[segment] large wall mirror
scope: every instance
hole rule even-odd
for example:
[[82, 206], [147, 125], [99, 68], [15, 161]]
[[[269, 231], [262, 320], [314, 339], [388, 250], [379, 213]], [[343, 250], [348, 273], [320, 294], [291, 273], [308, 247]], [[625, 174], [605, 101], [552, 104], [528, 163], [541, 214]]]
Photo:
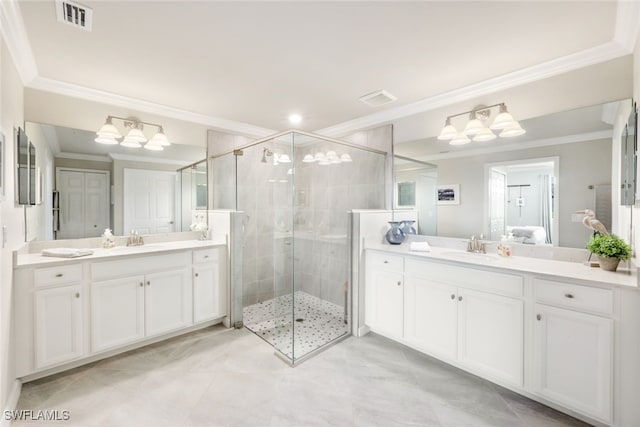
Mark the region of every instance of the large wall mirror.
[[637, 108], [635, 103], [633, 103], [628, 119], [624, 127], [620, 140], [620, 144], [621, 154], [620, 158], [621, 162], [620, 169], [620, 205], [635, 205], [637, 188]]
[[[24, 127], [38, 150], [38, 166], [49, 171], [42, 174], [43, 201], [42, 216], [47, 224], [52, 224], [51, 230], [39, 239], [69, 239], [101, 236], [105, 228], [111, 228], [116, 235], [127, 235], [132, 228], [142, 234], [149, 234], [188, 231], [199, 211], [207, 210], [207, 174], [206, 147], [174, 143], [161, 151], [152, 151], [141, 148], [129, 148], [118, 145], [104, 145], [94, 142], [96, 132], [37, 123], [27, 122]], [[46, 147], [45, 157], [40, 147]]]
[[[434, 165], [437, 169], [437, 184], [450, 186], [458, 191], [458, 203], [450, 204], [437, 203], [432, 225], [419, 224], [421, 234], [432, 234], [421, 230], [432, 229], [440, 236], [465, 238], [482, 233], [488, 238], [496, 240], [510, 232], [517, 234], [516, 241], [529, 244], [584, 248], [591, 232], [582, 225], [583, 216], [575, 211], [590, 209], [596, 211], [596, 217], [612, 228], [620, 202], [618, 194], [611, 187], [619, 185], [617, 168], [612, 162], [619, 152], [622, 131], [629, 120], [632, 100], [622, 100], [533, 118], [520, 121], [528, 133], [511, 139], [499, 138], [490, 142], [476, 143], [455, 147], [434, 138], [395, 144], [395, 153], [407, 158], [414, 158]], [[628, 144], [628, 156], [635, 158], [635, 148]], [[619, 230], [620, 235], [626, 236], [629, 230]], [[629, 164], [628, 171], [635, 171], [635, 167]], [[404, 179], [396, 173], [396, 181]], [[635, 135], [627, 139], [635, 142]], [[421, 215], [422, 221], [430, 219]]]

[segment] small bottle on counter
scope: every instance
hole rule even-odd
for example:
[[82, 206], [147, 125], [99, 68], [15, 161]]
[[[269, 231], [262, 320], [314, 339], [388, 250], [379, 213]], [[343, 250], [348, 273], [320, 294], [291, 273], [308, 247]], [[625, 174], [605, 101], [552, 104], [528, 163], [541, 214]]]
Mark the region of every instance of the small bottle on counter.
[[504, 235], [502, 235], [500, 241], [497, 246], [497, 251], [498, 255], [505, 257], [510, 257], [512, 253], [511, 245], [511, 241]]
[[103, 249], [107, 249], [115, 247], [115, 237], [112, 233], [111, 229], [107, 228], [104, 232], [102, 238], [103, 236]]

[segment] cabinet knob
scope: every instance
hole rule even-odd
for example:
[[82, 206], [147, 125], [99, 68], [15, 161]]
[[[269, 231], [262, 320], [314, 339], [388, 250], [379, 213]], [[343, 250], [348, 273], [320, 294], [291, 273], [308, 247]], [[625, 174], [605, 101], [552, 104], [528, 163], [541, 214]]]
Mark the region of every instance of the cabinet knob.
[[205, 259], [209, 258], [209, 255], [204, 255], [204, 257]]
[[199, 277], [199, 274], [197, 273], [195, 273], [195, 277]]
[[566, 293], [564, 296], [567, 298], [572, 299], [574, 298], [574, 295], [570, 293]]
[[398, 281], [397, 284], [399, 286], [401, 286], [401, 281]]
[[537, 314], [536, 317], [536, 318], [539, 322], [542, 318], [541, 314]]
[[97, 228], [97, 224], [94, 224], [94, 228]]
[[388, 261], [386, 260], [383, 262], [386, 264], [388, 264]]
[[460, 295], [458, 298], [458, 301], [462, 301], [463, 299], [462, 295], [461, 297]]
[[147, 281], [147, 286], [150, 286], [150, 281]]
[[451, 294], [451, 299], [454, 300], [455, 300], [455, 294]]
[[76, 298], [80, 298], [80, 293], [76, 293], [75, 296]]
[[61, 273], [59, 273], [54, 276], [57, 278], [63, 277], [63, 274]]
[[142, 287], [144, 286], [144, 283], [142, 282], [140, 282], [139, 286]]

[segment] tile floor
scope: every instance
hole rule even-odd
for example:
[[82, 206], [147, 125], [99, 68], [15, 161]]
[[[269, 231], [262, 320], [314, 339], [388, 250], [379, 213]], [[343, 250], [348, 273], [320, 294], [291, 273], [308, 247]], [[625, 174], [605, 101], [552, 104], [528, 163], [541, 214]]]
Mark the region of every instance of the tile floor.
[[[278, 297], [242, 308], [244, 326], [266, 341], [290, 359], [294, 356], [298, 359], [349, 332], [348, 326], [344, 321], [345, 313], [342, 307], [314, 296], [302, 291], [295, 291], [295, 305], [291, 294]], [[294, 318], [303, 320], [294, 323]], [[291, 314], [295, 306], [295, 317]]]
[[18, 409], [70, 410], [71, 420], [64, 422], [15, 422], [11, 426], [102, 426], [106, 427], [255, 426], [285, 427], [328, 426], [467, 426], [542, 427], [587, 426], [581, 422], [374, 334], [359, 339], [352, 336], [292, 369], [274, 355], [271, 346], [247, 330], [230, 330], [217, 326], [133, 351], [55, 376], [24, 384]]

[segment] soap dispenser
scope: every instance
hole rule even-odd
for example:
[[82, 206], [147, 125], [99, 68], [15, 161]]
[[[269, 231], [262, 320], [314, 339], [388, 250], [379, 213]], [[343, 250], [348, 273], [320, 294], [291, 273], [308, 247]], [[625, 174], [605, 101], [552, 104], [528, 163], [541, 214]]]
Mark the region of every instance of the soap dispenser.
[[498, 255], [505, 257], [510, 257], [512, 253], [511, 245], [511, 241], [508, 239], [506, 235], [502, 235], [500, 241], [497, 246], [497, 251]]

